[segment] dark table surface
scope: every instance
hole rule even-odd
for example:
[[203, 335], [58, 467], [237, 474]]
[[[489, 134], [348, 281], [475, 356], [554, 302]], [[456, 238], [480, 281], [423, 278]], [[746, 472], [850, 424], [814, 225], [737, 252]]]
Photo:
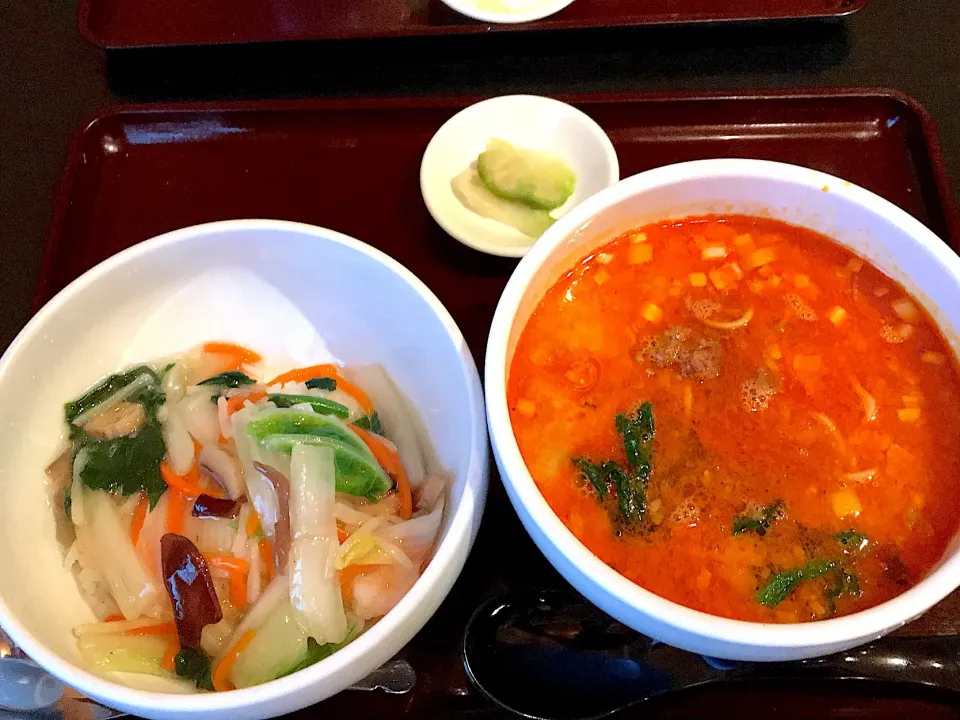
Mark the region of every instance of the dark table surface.
[[[528, 35], [250, 47], [149, 50], [106, 53], [83, 42], [77, 29], [75, 3], [68, 0], [0, 0], [0, 313], [0, 349], [4, 348], [28, 319], [44, 241], [70, 134], [94, 110], [120, 102], [350, 96], [464, 94], [678, 91], [824, 87], [889, 87], [911, 94], [927, 108], [937, 125], [956, 204], [960, 204], [960, 3], [955, 0], [871, 0], [863, 11], [840, 22], [809, 22], [771, 26], [630, 29], [562, 32]], [[860, 706], [857, 717], [949, 717], [933, 707], [907, 704]], [[798, 710], [792, 717], [808, 716], [804, 707], [822, 717], [844, 716], [843, 704], [823, 703], [804, 706], [800, 696], [771, 695], [769, 705]], [[960, 617], [935, 618], [937, 630], [960, 629]], [[695, 700], [669, 717], [697, 717]], [[769, 702], [758, 696], [756, 707]]]

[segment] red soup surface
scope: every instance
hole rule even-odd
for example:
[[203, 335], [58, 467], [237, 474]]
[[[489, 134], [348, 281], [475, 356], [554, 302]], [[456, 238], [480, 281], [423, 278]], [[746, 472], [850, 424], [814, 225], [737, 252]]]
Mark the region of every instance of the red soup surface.
[[592, 552], [630, 580], [670, 600], [701, 611], [747, 621], [800, 622], [847, 614], [890, 600], [921, 580], [940, 557], [960, 524], [960, 376], [954, 355], [929, 317], [897, 283], [837, 243], [815, 232], [768, 219], [740, 216], [709, 216], [651, 225], [625, 233], [576, 264], [545, 296], [521, 335], [509, 373], [508, 403], [519, 448], [541, 492], [562, 521]]

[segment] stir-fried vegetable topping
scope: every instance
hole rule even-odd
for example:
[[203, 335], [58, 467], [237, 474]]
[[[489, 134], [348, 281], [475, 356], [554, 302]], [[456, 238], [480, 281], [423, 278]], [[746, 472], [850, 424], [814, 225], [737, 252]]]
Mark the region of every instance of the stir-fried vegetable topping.
[[198, 689], [213, 690], [211, 675], [211, 660], [203, 650], [192, 648], [183, 648], [176, 655], [174, 659], [174, 668], [176, 675], [182, 678], [194, 681]]
[[164, 403], [164, 396], [159, 387], [160, 378], [154, 370], [146, 366], [138, 366], [128, 371], [111, 375], [79, 398], [64, 405], [67, 422], [71, 425], [89, 417], [92, 411], [112, 402], [117, 403], [123, 401], [138, 402], [144, 404], [148, 410], [155, 414], [157, 409]]
[[217, 498], [206, 494], [202, 494], [197, 497], [191, 512], [192, 517], [205, 518], [228, 518], [232, 519], [237, 517], [243, 504], [243, 498], [236, 500], [232, 500], [228, 498]]
[[331, 377], [318, 377], [307, 380], [305, 384], [308, 389], [317, 389], [329, 391], [335, 391], [337, 388], [337, 382], [335, 378]]
[[[166, 453], [166, 447], [157, 412], [165, 401], [165, 395], [159, 386], [160, 376], [148, 366], [140, 366], [126, 372], [112, 375], [81, 397], [65, 405], [65, 415], [70, 431], [73, 472], [88, 489], [106, 490], [128, 496], [141, 491], [149, 497], [151, 507], [155, 506], [166, 487], [158, 469]], [[64, 508], [70, 504], [69, 493], [65, 491]]]
[[299, 404], [309, 404], [315, 412], [325, 415], [333, 415], [344, 419], [348, 417], [350, 413], [349, 408], [342, 404], [329, 399], [310, 395], [297, 395], [272, 393], [267, 396], [278, 408], [289, 408]]
[[87, 438], [73, 440], [80, 447], [74, 461], [75, 467], [79, 465], [79, 477], [87, 488], [95, 490], [106, 490], [128, 496], [138, 492], [145, 492], [149, 498], [151, 507], [156, 505], [167, 486], [160, 474], [160, 465], [166, 453], [166, 449], [159, 423], [154, 420], [149, 422], [133, 436], [115, 438], [111, 440], [97, 441]]
[[378, 413], [375, 412], [368, 416], [362, 416], [352, 423], [362, 429], [381, 435], [385, 435], [384, 429]]
[[68, 566], [79, 565], [78, 587], [100, 622], [75, 628], [80, 656], [98, 671], [139, 673], [190, 681], [200, 691], [242, 688], [285, 676], [330, 656], [393, 607], [414, 584], [443, 524], [445, 478], [427, 474], [417, 423], [397, 388], [379, 365], [348, 371], [331, 363], [292, 370], [266, 383], [255, 378], [261, 358], [253, 349], [214, 341], [170, 362], [142, 366], [111, 376], [64, 408], [71, 444], [46, 471], [50, 484], [63, 493]]
[[229, 388], [238, 388], [242, 386], [255, 384], [254, 379], [250, 377], [243, 372], [238, 370], [227, 371], [206, 379], [198, 383], [198, 385], [207, 386], [213, 386]]
[[204, 627], [219, 622], [224, 617], [206, 560], [194, 544], [187, 538], [168, 532], [160, 540], [163, 575], [166, 587], [172, 606], [181, 648], [199, 649], [201, 645], [201, 634]]
[[295, 665], [288, 670], [284, 671], [277, 675], [275, 679], [288, 676], [298, 671], [306, 668], [328, 657], [338, 650], [345, 646], [352, 638], [353, 632], [352, 628], [348, 633], [347, 637], [343, 642], [337, 643], [327, 643], [321, 644], [311, 637], [307, 639], [307, 647], [303, 658]]

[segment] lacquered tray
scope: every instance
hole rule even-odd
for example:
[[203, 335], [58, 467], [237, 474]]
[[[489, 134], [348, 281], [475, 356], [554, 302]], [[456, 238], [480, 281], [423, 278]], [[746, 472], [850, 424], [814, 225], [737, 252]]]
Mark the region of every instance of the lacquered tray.
[[577, 0], [559, 13], [535, 22], [519, 24], [489, 24], [469, 19], [435, 0], [166, 0], [79, 0], [79, 26], [85, 38], [98, 46], [113, 48], [313, 40], [441, 35], [642, 25], [734, 22], [839, 17], [859, 10], [868, 0]]
[[[35, 299], [37, 306], [86, 269], [123, 248], [160, 233], [195, 223], [242, 217], [278, 218], [317, 224], [350, 234], [387, 252], [416, 273], [446, 305], [462, 329], [480, 367], [494, 306], [516, 261], [479, 254], [450, 239], [431, 219], [419, 194], [418, 165], [428, 140], [444, 121], [475, 98], [301, 102], [123, 107], [106, 110], [85, 123], [73, 137]], [[873, 190], [912, 213], [956, 249], [960, 247], [960, 230], [931, 122], [923, 110], [907, 97], [880, 90], [789, 95], [778, 94], [671, 97], [627, 96], [566, 97], [606, 129], [618, 150], [623, 176], [668, 163], [710, 157], [752, 157], [796, 163], [834, 174]], [[439, 612], [402, 652], [420, 674], [414, 693], [401, 697], [347, 693], [300, 713], [297, 717], [498, 717], [491, 705], [472, 690], [458, 658], [462, 628], [480, 600], [504, 588], [564, 586], [520, 526], [499, 481], [494, 475], [480, 535], [461, 578]], [[779, 717], [955, 718], [954, 710], [919, 698], [901, 699], [874, 688], [802, 686], [702, 691], [645, 705], [642, 717], [700, 717], [763, 718], [776, 706]], [[913, 635], [960, 634], [960, 591], [901, 631]]]

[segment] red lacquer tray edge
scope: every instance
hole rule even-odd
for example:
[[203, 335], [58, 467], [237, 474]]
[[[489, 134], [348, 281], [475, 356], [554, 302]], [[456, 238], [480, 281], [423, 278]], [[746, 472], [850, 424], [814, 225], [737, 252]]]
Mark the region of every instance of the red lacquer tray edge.
[[[32, 302], [32, 311], [36, 312], [51, 296], [50, 287], [76, 175], [83, 160], [83, 139], [89, 129], [103, 119], [120, 114], [214, 111], [380, 109], [440, 107], [458, 108], [485, 99], [485, 96], [439, 96], [410, 98], [400, 97], [355, 99], [258, 100], [248, 101], [160, 103], [156, 104], [118, 104], [101, 108], [83, 121], [72, 134], [68, 146], [65, 169], [60, 182], [52, 218], [48, 227], [39, 274]], [[655, 102], [713, 100], [741, 101], [779, 99], [805, 99], [855, 97], [888, 99], [900, 104], [920, 120], [926, 155], [929, 159], [949, 235], [942, 240], [960, 253], [960, 217], [954, 204], [946, 168], [933, 119], [924, 107], [911, 96], [896, 89], [881, 88], [819, 88], [802, 90], [722, 91], [711, 92], [562, 94], [554, 97], [569, 103], [584, 105], [618, 102]]]
[[829, 12], [775, 16], [676, 19], [672, 18], [637, 20], [626, 19], [613, 25], [585, 24], [581, 21], [546, 18], [528, 23], [516, 24], [496, 24], [476, 22], [464, 17], [463, 24], [442, 25], [432, 26], [425, 30], [408, 29], [396, 32], [350, 33], [325, 37], [308, 35], [270, 41], [266, 40], [209, 41], [197, 43], [122, 43], [95, 32], [90, 23], [91, 6], [99, 0], [78, 0], [78, 25], [81, 36], [91, 44], [106, 50], [117, 50], [141, 48], [180, 47], [256, 44], [271, 42], [308, 42], [337, 41], [382, 38], [451, 36], [495, 32], [538, 32], [559, 30], [596, 29], [607, 27], [700, 26], [711, 25], [748, 24], [768, 22], [785, 22], [801, 20], [823, 20], [844, 18], [861, 10], [870, 0], [853, 0], [849, 7], [837, 12]]

